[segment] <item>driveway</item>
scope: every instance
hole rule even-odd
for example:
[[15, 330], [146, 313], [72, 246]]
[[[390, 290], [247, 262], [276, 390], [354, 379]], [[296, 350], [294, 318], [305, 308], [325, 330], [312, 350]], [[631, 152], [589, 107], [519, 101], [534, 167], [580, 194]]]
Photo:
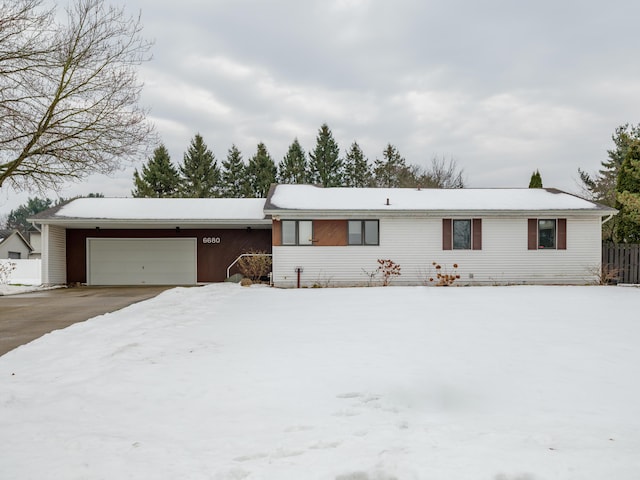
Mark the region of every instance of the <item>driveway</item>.
[[163, 291], [174, 287], [168, 286], [141, 286], [139, 287], [87, 287], [65, 288], [7, 296], [0, 296], [0, 355], [40, 337], [47, 333], [102, 314], [115, 311], [134, 303], [154, 297]]

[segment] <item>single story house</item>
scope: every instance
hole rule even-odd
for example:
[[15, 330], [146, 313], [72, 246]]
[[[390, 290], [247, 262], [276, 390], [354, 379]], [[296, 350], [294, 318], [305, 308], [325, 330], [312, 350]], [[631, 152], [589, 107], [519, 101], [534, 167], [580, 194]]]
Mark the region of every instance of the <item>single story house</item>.
[[392, 261], [401, 267], [401, 275], [393, 279], [394, 284], [416, 285], [434, 283], [437, 273], [435, 263], [443, 267], [437, 271], [458, 275], [460, 284], [582, 284], [596, 281], [601, 265], [601, 224], [615, 214], [616, 210], [555, 189], [404, 189], [382, 188], [319, 188], [307, 185], [276, 185], [269, 193], [263, 212], [273, 220], [273, 285], [280, 287], [319, 285], [364, 285], [374, 278], [379, 259]]
[[230, 266], [242, 254], [257, 250], [273, 254], [272, 281], [276, 287], [366, 285], [377, 281], [378, 260], [392, 260], [402, 268], [392, 284], [423, 285], [436, 276], [435, 261], [443, 270], [460, 276], [458, 284], [582, 284], [596, 281], [601, 263], [601, 224], [613, 216], [616, 210], [555, 189], [462, 189], [324, 188], [308, 185], [273, 185], [266, 199], [188, 199], [80, 198], [37, 215], [31, 221], [42, 226], [42, 283], [78, 283], [94, 285], [189, 284], [224, 281]]
[[33, 249], [32, 247], [25, 237], [17, 230], [0, 230], [0, 259], [28, 259], [30, 254]]

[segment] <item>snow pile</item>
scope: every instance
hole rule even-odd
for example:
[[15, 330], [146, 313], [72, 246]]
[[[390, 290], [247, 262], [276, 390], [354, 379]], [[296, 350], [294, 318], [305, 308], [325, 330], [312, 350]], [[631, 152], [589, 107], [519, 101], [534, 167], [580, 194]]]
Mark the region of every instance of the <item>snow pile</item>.
[[171, 289], [159, 297], [51, 334], [0, 357], [0, 470], [2, 478], [93, 479], [304, 479], [359, 480], [424, 479], [488, 480], [599, 479], [636, 480], [640, 473], [640, 354], [639, 289], [607, 287], [511, 287], [453, 288], [395, 287], [386, 288], [281, 290], [220, 284], [205, 287]]

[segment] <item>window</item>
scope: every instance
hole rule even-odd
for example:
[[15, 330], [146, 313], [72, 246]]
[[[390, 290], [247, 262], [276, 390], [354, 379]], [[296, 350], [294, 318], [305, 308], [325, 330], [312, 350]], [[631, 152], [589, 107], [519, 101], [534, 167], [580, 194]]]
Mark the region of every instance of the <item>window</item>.
[[302, 220], [298, 221], [290, 220], [282, 220], [282, 245], [313, 245], [313, 230], [312, 221]]
[[379, 245], [379, 220], [350, 220], [348, 223], [348, 245]]
[[471, 249], [471, 220], [453, 220], [453, 249]]
[[452, 219], [443, 219], [442, 244], [443, 250], [482, 250], [482, 219]]
[[8, 254], [8, 258], [11, 259], [21, 259], [21, 252], [15, 252], [9, 251]]
[[567, 247], [566, 219], [559, 218], [557, 219], [528, 219], [528, 250], [542, 250], [546, 249], [557, 250], [565, 250]]
[[541, 219], [542, 220], [538, 220], [538, 249], [547, 248], [556, 249], [556, 220], [546, 219], [545, 220]]

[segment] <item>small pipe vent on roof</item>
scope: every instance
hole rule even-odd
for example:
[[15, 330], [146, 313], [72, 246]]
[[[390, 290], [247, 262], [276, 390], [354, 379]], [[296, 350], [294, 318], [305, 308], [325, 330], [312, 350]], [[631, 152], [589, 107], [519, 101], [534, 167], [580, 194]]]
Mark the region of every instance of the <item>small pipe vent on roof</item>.
[[386, 205], [389, 206], [390, 205], [390, 201], [388, 197], [386, 200]]

